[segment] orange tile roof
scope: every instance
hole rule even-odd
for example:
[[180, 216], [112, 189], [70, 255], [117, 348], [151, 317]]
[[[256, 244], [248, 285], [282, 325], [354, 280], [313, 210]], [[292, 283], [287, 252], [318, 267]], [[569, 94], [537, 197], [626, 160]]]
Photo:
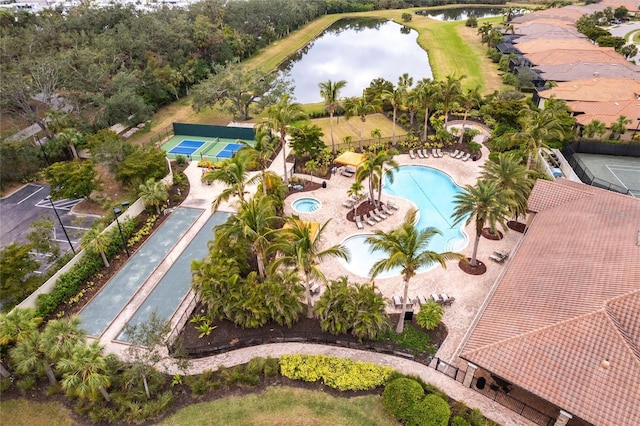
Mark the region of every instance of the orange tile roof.
[[553, 49], [541, 52], [526, 54], [525, 57], [536, 66], [541, 65], [552, 65], [572, 63], [577, 61], [584, 62], [601, 62], [627, 64], [628, 62], [624, 56], [618, 53], [612, 48], [603, 48], [595, 46], [590, 48], [578, 50], [576, 49]]
[[626, 100], [637, 100], [640, 96], [640, 80], [629, 78], [607, 78], [595, 77], [588, 79], [576, 80], [568, 82], [560, 82], [553, 88], [539, 92], [541, 98], [547, 99], [553, 96], [566, 101], [611, 102]]
[[583, 38], [568, 38], [560, 39], [541, 38], [522, 42], [518, 39], [513, 40], [518, 50], [524, 54], [527, 54], [546, 51], [554, 49], [575, 49], [577, 50], [590, 48], [594, 46]]
[[630, 63], [625, 64], [615, 63], [596, 63], [577, 61], [573, 63], [553, 65], [544, 65], [536, 66], [535, 69], [542, 73], [543, 77], [549, 81], [568, 81], [579, 80], [593, 77], [630, 78], [640, 79], [640, 67]]
[[571, 111], [581, 113], [575, 116], [579, 124], [585, 125], [596, 119], [602, 122], [608, 127], [621, 116], [624, 116], [632, 121], [626, 125], [627, 130], [635, 130], [638, 126], [638, 119], [640, 116], [640, 100], [623, 100], [616, 102], [593, 102], [575, 101], [567, 102], [567, 105]]
[[562, 38], [559, 35], [565, 34], [580, 38], [585, 36], [579, 33], [575, 27], [569, 24], [563, 26], [550, 23], [542, 23], [537, 21], [528, 24], [514, 25], [515, 33], [526, 36], [531, 36], [535, 35], [539, 38]]
[[[554, 182], [538, 180], [531, 194], [529, 208], [536, 213], [528, 230], [464, 346], [462, 357], [594, 424], [613, 425], [640, 425], [640, 358], [636, 355], [640, 335], [640, 247], [636, 244], [640, 227], [640, 199], [561, 179]], [[606, 358], [610, 363], [609, 369], [602, 370], [600, 364]]]

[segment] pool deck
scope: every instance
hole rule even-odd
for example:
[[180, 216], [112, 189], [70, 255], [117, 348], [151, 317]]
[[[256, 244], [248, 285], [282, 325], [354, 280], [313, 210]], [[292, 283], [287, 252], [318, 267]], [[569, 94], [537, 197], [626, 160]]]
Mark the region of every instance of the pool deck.
[[[410, 296], [428, 295], [434, 292], [445, 292], [457, 300], [445, 309], [444, 321], [450, 334], [436, 354], [442, 360], [455, 360], [459, 346], [509, 260], [500, 265], [489, 260], [489, 255], [497, 249], [514, 253], [523, 235], [509, 230], [501, 241], [480, 240], [477, 257], [487, 265], [487, 272], [479, 276], [470, 276], [461, 271], [455, 262], [450, 262], [446, 270], [439, 267], [415, 276], [410, 283]], [[188, 374], [197, 374], [207, 369], [215, 369], [221, 365], [228, 367], [244, 363], [256, 356], [278, 356], [285, 353], [320, 353], [388, 365], [409, 374], [416, 374], [446, 391], [452, 398], [463, 401], [472, 408], [478, 408], [491, 419], [508, 426], [528, 426], [533, 424], [525, 418], [432, 369], [409, 360], [391, 356], [316, 344], [287, 343], [258, 346], [193, 360]], [[201, 171], [194, 160], [185, 171], [190, 183], [190, 194], [181, 206], [205, 209], [203, 213], [153, 273], [126, 307], [99, 339], [107, 351], [126, 358], [127, 344], [114, 340], [127, 321], [132, 317], [158, 283], [211, 216], [211, 202], [225, 187], [217, 182], [210, 185], [201, 183]], [[285, 200], [285, 213], [292, 213], [291, 202], [303, 197], [315, 197], [323, 203], [322, 208], [314, 213], [300, 214], [301, 218], [322, 222], [332, 219], [323, 236], [325, 246], [336, 244], [348, 236], [377, 229], [390, 231], [401, 223], [412, 203], [402, 199], [394, 199], [400, 210], [374, 227], [365, 224], [365, 230], [358, 230], [355, 224], [346, 220], [347, 209], [340, 204], [347, 198], [348, 187], [356, 180], [336, 174], [327, 183], [327, 188], [293, 195]], [[488, 151], [483, 145], [481, 158], [477, 162], [456, 160], [446, 155], [442, 158], [412, 159], [406, 154], [395, 157], [400, 165], [415, 164], [431, 166], [448, 174], [460, 186], [475, 183], [488, 156]], [[345, 275], [353, 282], [368, 282], [364, 278], [352, 275], [334, 259], [320, 265], [329, 280]], [[402, 293], [403, 285], [401, 276], [376, 280], [376, 284], [387, 298]], [[474, 228], [472, 224], [464, 227], [471, 243], [460, 252], [470, 257], [473, 247]], [[269, 169], [281, 176], [284, 168], [281, 152], [275, 158]], [[219, 206], [220, 211], [235, 212], [236, 208], [232, 200]], [[169, 374], [182, 373], [168, 361], [166, 367]], [[307, 177], [319, 183], [324, 179]], [[400, 312], [390, 305], [389, 312]], [[481, 142], [485, 135], [478, 135], [477, 140]], [[247, 190], [255, 193], [256, 187]], [[179, 310], [174, 316], [181, 315]]]

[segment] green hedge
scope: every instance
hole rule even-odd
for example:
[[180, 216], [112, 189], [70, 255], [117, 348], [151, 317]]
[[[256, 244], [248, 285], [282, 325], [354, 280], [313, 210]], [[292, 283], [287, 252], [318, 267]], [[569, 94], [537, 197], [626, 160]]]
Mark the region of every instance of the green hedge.
[[385, 388], [382, 395], [382, 403], [385, 410], [386, 411], [401, 421], [406, 422], [411, 418], [411, 411], [412, 407], [422, 401], [425, 394], [423, 388], [417, 381], [406, 378], [398, 378], [389, 383]]
[[355, 361], [322, 355], [283, 355], [280, 359], [280, 366], [281, 374], [285, 377], [311, 382], [322, 380], [325, 385], [340, 390], [368, 390], [384, 384], [392, 371], [391, 367], [380, 366], [370, 363]]
[[[81, 287], [90, 277], [104, 268], [104, 265], [100, 255], [96, 253], [86, 252], [84, 256], [66, 273], [61, 275], [50, 293], [46, 294], [40, 294], [37, 299], [36, 306], [37, 316], [46, 317], [53, 313], [59, 305], [63, 303], [77, 294]], [[107, 248], [105, 251], [108, 258], [110, 258], [122, 249], [122, 241], [118, 232], [113, 231], [108, 234], [109, 240]], [[126, 238], [132, 233], [135, 227], [135, 220], [129, 220], [121, 222], [122, 231]]]
[[433, 394], [429, 394], [423, 399], [412, 406], [408, 411], [405, 423], [408, 426], [419, 426], [423, 425], [438, 426], [446, 426], [448, 425], [451, 412], [449, 405], [445, 400], [438, 396]]

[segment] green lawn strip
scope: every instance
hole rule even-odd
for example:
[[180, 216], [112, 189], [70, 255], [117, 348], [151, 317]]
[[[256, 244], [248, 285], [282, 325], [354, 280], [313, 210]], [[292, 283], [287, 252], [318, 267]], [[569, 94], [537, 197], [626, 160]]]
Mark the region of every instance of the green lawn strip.
[[[352, 136], [352, 146], [357, 147], [359, 142], [362, 123], [359, 117], [353, 117], [349, 120], [345, 120], [343, 116], [338, 119], [334, 116], [334, 140], [336, 144], [342, 144], [344, 136]], [[387, 138], [392, 136], [392, 120], [387, 119], [382, 113], [368, 115], [364, 124], [363, 137], [364, 140], [371, 139], [371, 131], [377, 128], [381, 130], [382, 138]], [[319, 126], [322, 130], [324, 134], [322, 138], [326, 145], [330, 147], [331, 141], [331, 136], [329, 118], [311, 119], [312, 124]], [[403, 135], [407, 133], [398, 125], [396, 125], [396, 136]]]
[[69, 410], [61, 404], [56, 402], [48, 402], [46, 403], [34, 402], [24, 399], [3, 399], [0, 411], [0, 424], [4, 425], [21, 426], [45, 426], [54, 425], [59, 426], [74, 425], [75, 423]]
[[195, 424], [232, 424], [253, 425], [276, 424], [343, 425], [363, 426], [376, 425], [397, 425], [396, 420], [383, 412], [380, 396], [366, 396], [347, 399], [335, 397], [322, 392], [284, 387], [271, 387], [261, 394], [254, 394], [241, 397], [232, 397], [211, 402], [192, 405], [175, 413], [159, 425], [182, 425], [189, 426]]

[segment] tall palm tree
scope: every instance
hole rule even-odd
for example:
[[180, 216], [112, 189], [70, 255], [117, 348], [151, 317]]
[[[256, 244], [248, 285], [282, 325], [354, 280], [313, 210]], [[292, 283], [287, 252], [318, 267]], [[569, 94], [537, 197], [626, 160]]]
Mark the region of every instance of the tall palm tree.
[[487, 43], [488, 41], [489, 34], [493, 29], [493, 28], [492, 24], [488, 22], [484, 22], [483, 25], [478, 28], [477, 33], [482, 36], [481, 37], [481, 44]]
[[304, 273], [305, 283], [305, 291], [307, 302], [307, 318], [313, 318], [313, 304], [311, 296], [310, 283], [312, 278], [327, 280], [321, 270], [317, 267], [318, 263], [325, 259], [338, 257], [346, 260], [350, 259], [348, 249], [339, 244], [323, 249], [321, 248], [322, 240], [322, 235], [329, 221], [322, 224], [314, 235], [310, 223], [302, 221], [296, 216], [286, 217], [286, 225], [279, 233], [279, 237], [275, 243], [270, 246], [269, 251], [281, 255], [271, 264], [274, 271], [281, 265], [287, 265], [295, 267], [297, 271]]
[[96, 221], [93, 226], [82, 235], [82, 247], [89, 249], [95, 249], [100, 255], [104, 264], [108, 269], [109, 263], [106, 254], [106, 250], [109, 243], [109, 238], [106, 232], [104, 232], [105, 228], [104, 224]]
[[595, 119], [591, 121], [591, 122], [584, 126], [583, 134], [590, 138], [597, 134], [601, 140], [606, 131], [606, 125], [600, 120]]
[[267, 170], [273, 156], [278, 138], [272, 132], [262, 128], [259, 128], [255, 137], [255, 143], [252, 145], [243, 142], [244, 146], [241, 150], [246, 153], [248, 160], [256, 163], [261, 172], [262, 178], [261, 178], [264, 196], [268, 196], [268, 183]]
[[77, 153], [76, 146], [82, 139], [82, 134], [74, 128], [66, 128], [57, 135], [56, 139], [65, 144], [71, 152], [74, 159], [78, 159], [78, 155]]
[[520, 159], [516, 153], [511, 152], [500, 153], [496, 159], [485, 163], [483, 177], [497, 182], [499, 190], [503, 191], [507, 197], [514, 202], [508, 206], [511, 215], [515, 216], [517, 221], [519, 215], [525, 215], [527, 211], [527, 202], [533, 186], [533, 181], [529, 176], [526, 167], [520, 163]]
[[143, 201], [146, 206], [151, 206], [155, 207], [156, 212], [159, 216], [161, 214], [160, 207], [168, 198], [168, 192], [165, 185], [161, 180], [157, 181], [153, 178], [149, 178], [144, 184], [140, 184], [138, 188], [138, 192]]
[[379, 111], [379, 102], [376, 100], [369, 102], [363, 91], [363, 96], [358, 98], [354, 97], [347, 98], [344, 103], [345, 111], [345, 119], [348, 120], [352, 117], [359, 116], [361, 121], [361, 128], [359, 133], [360, 139], [360, 151], [363, 147], [363, 138], [364, 126], [366, 122], [366, 115]]
[[333, 131], [333, 118], [336, 108], [340, 105], [339, 100], [339, 96], [340, 90], [346, 86], [347, 82], [343, 80], [333, 82], [330, 80], [318, 84], [320, 88], [320, 93], [324, 101], [325, 109], [329, 112], [330, 118], [330, 131], [332, 147], [332, 151], [335, 156], [336, 153]]
[[454, 201], [455, 209], [453, 215], [455, 225], [465, 220], [467, 225], [473, 221], [475, 222], [476, 234], [474, 244], [473, 253], [469, 264], [473, 267], [477, 267], [477, 251], [483, 228], [488, 225], [492, 233], [496, 233], [498, 224], [506, 231], [507, 227], [506, 222], [511, 210], [512, 202], [507, 197], [504, 191], [501, 190], [497, 181], [493, 180], [480, 179], [475, 186], [469, 185], [464, 186], [465, 192], [457, 194]]
[[393, 112], [392, 125], [392, 145], [395, 146], [396, 144], [396, 126], [397, 114], [398, 108], [402, 107], [405, 101], [406, 95], [406, 90], [399, 88], [395, 88], [390, 91], [384, 90], [381, 96], [382, 100], [386, 100], [391, 104]]
[[620, 139], [620, 136], [624, 134], [627, 130], [626, 126], [632, 122], [632, 120], [625, 117], [626, 116], [620, 115], [615, 121], [611, 123], [610, 127], [611, 131], [611, 139]]
[[286, 137], [290, 125], [297, 121], [306, 119], [307, 115], [303, 112], [301, 104], [292, 102], [289, 94], [284, 94], [276, 104], [269, 106], [266, 112], [267, 117], [266, 127], [279, 134], [282, 149], [284, 166], [284, 180], [286, 185], [288, 185], [288, 179], [286, 165]]
[[518, 121], [522, 131], [515, 133], [512, 137], [512, 142], [523, 145], [527, 154], [527, 169], [530, 171], [535, 163], [533, 158], [537, 158], [540, 149], [545, 146], [547, 141], [554, 139], [564, 140], [564, 130], [559, 119], [549, 112], [525, 109], [520, 114]]
[[427, 249], [430, 239], [441, 231], [431, 227], [421, 230], [416, 229], [414, 225], [416, 221], [417, 209], [411, 209], [406, 215], [403, 223], [396, 229], [387, 233], [378, 229], [373, 236], [367, 238], [367, 243], [371, 245], [371, 250], [380, 250], [387, 254], [387, 257], [378, 261], [372, 266], [370, 273], [372, 280], [381, 273], [401, 266], [404, 286], [403, 303], [399, 321], [395, 332], [402, 333], [404, 329], [404, 318], [407, 307], [409, 284], [419, 268], [438, 263], [446, 269], [446, 261], [463, 258], [460, 254], [452, 252], [438, 253]]
[[260, 175], [250, 178], [249, 172], [250, 160], [251, 154], [244, 150], [240, 150], [234, 157], [223, 161], [221, 168], [209, 172], [204, 175], [204, 178], [223, 183], [227, 186], [212, 203], [213, 212], [217, 211], [221, 203], [228, 201], [232, 196], [237, 196], [241, 204], [245, 202], [246, 187], [256, 182]]
[[460, 94], [459, 99], [460, 104], [464, 109], [464, 113], [462, 127], [458, 143], [462, 143], [464, 135], [464, 131], [468, 115], [471, 110], [475, 107], [480, 105], [481, 100], [481, 96], [479, 92], [479, 85], [474, 88], [468, 90]]
[[70, 357], [63, 358], [58, 361], [57, 366], [64, 374], [61, 384], [63, 389], [70, 395], [93, 400], [97, 399], [100, 394], [105, 400], [110, 403], [111, 399], [106, 389], [111, 385], [111, 378], [109, 377], [106, 358], [102, 354], [102, 348], [97, 340], [85, 345], [78, 345], [72, 353]]
[[415, 94], [419, 101], [425, 108], [425, 116], [423, 126], [423, 142], [427, 142], [428, 130], [428, 126], [429, 112], [430, 106], [434, 103], [436, 99], [435, 95], [437, 92], [437, 83], [432, 80], [427, 78], [424, 78], [419, 81], [414, 90]]
[[259, 276], [263, 279], [266, 275], [265, 262], [264, 257], [266, 247], [269, 242], [269, 237], [279, 219], [276, 215], [274, 204], [270, 197], [253, 197], [248, 201], [242, 202], [237, 214], [233, 216], [226, 222], [218, 226], [216, 230], [217, 233], [216, 238], [222, 238], [226, 240], [233, 238], [244, 240], [249, 242], [256, 257]]
[[18, 342], [14, 348], [10, 352], [11, 361], [14, 366], [17, 373], [22, 374], [28, 374], [35, 373], [39, 375], [46, 374], [50, 384], [53, 385], [58, 384], [50, 361], [46, 354], [42, 340], [42, 335], [37, 331], [32, 331], [25, 338]]
[[448, 74], [444, 80], [437, 83], [436, 98], [442, 103], [442, 107], [444, 118], [444, 126], [445, 130], [448, 120], [448, 115], [454, 102], [457, 101], [462, 92], [461, 81], [467, 76], [463, 75], [458, 77], [454, 74]]
[[[391, 183], [393, 180], [393, 172], [400, 165], [394, 160], [394, 156], [398, 153], [393, 149], [372, 153], [368, 153], [365, 160], [356, 171], [356, 182], [361, 183], [368, 178], [369, 195], [372, 203], [379, 207], [381, 196], [382, 185], [385, 174], [388, 174]], [[377, 190], [377, 197], [374, 191]]]

